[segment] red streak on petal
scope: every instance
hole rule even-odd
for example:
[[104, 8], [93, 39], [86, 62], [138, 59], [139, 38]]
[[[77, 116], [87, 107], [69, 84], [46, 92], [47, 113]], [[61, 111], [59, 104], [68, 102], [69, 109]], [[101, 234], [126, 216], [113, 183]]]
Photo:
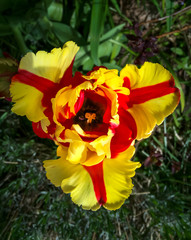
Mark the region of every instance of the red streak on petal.
[[[70, 111], [70, 107], [68, 106], [68, 102], [63, 108], [64, 115], [66, 116], [66, 119], [69, 119], [73, 117], [75, 115]], [[61, 112], [58, 114], [61, 115]], [[59, 115], [59, 117], [60, 117], [60, 116]]]
[[106, 107], [105, 113], [104, 113], [103, 117], [103, 121], [104, 123], [108, 123], [110, 121], [111, 117], [111, 105], [112, 105], [111, 101], [104, 92], [105, 96], [105, 98], [107, 102]]
[[84, 97], [88, 99], [93, 100], [91, 101], [99, 104], [101, 105], [99, 106], [103, 106], [101, 107], [105, 108], [107, 104], [106, 101], [105, 97], [101, 96], [95, 92], [97, 91], [95, 90], [86, 90], [84, 93]]
[[65, 72], [59, 84], [60, 86], [60, 88], [66, 87], [67, 86], [72, 85], [72, 88], [74, 88], [79, 85], [86, 81], [88, 81], [81, 76], [83, 76], [82, 73], [78, 72], [75, 72], [75, 74], [73, 78], [72, 75], [72, 71], [74, 60], [76, 58], [74, 58], [70, 65]]
[[97, 138], [93, 137], [95, 138], [91, 137], [88, 137], [80, 135], [81, 139], [85, 142], [91, 142], [95, 140]]
[[44, 132], [41, 126], [41, 123], [40, 122], [34, 123], [36, 122], [32, 122], [32, 124], [33, 130], [36, 135], [41, 138], [47, 138], [52, 139], [49, 134]]
[[106, 203], [107, 199], [105, 186], [103, 172], [103, 161], [98, 164], [93, 166], [83, 166], [88, 172], [90, 174], [94, 188], [95, 193], [97, 200], [101, 206], [102, 205], [105, 203]]
[[59, 144], [63, 145], [63, 146], [68, 148], [70, 144], [71, 143], [62, 143], [62, 142]]
[[75, 112], [76, 113], [80, 110], [84, 102], [84, 91], [81, 91], [80, 94], [80, 96], [79, 96], [77, 101], [76, 102], [74, 106]]
[[119, 93], [117, 94], [118, 96], [118, 102], [120, 107], [125, 109], [126, 110], [131, 106], [129, 102], [129, 96], [127, 95], [121, 94], [123, 93]]
[[137, 129], [135, 121], [131, 115], [130, 114], [130, 113], [121, 108], [120, 108], [118, 112], [119, 116], [119, 120], [120, 124], [119, 125], [115, 130], [115, 134], [112, 138], [110, 148], [111, 146], [111, 158], [115, 158], [120, 152], [124, 151], [131, 145], [132, 141], [136, 138], [137, 134]]
[[52, 134], [51, 135], [55, 133], [56, 128], [56, 124], [52, 121], [51, 123], [47, 128], [48, 134]]
[[123, 80], [124, 80], [123, 87], [129, 88], [130, 89], [131, 88], [130, 83], [130, 79], [128, 77], [124, 77]]
[[60, 82], [60, 86], [62, 86], [59, 88], [62, 88], [66, 86], [72, 85], [72, 88], [74, 88], [86, 81], [88, 81], [84, 78], [83, 77], [82, 73], [78, 72], [75, 72], [75, 74], [73, 78], [72, 75], [72, 71], [73, 61], [72, 63], [66, 71], [63, 77]]
[[74, 58], [70, 65], [66, 70], [61, 80], [60, 81], [59, 86], [60, 84], [60, 89], [64, 87], [68, 86], [72, 84], [72, 71], [74, 60]]
[[130, 106], [131, 108], [132, 104], [140, 104], [153, 99], [161, 97], [167, 95], [171, 93], [179, 92], [178, 88], [175, 87], [174, 80], [172, 76], [170, 80], [169, 80], [155, 85], [138, 88], [131, 90], [130, 97], [129, 95], [130, 99], [128, 105], [130, 104], [129, 108]]
[[16, 81], [20, 82], [33, 87], [35, 88], [43, 93], [45, 92], [49, 89], [53, 88], [58, 84], [51, 81], [48, 79], [44, 78], [32, 73], [25, 70], [19, 69], [18, 74], [15, 75], [12, 79], [13, 82]]
[[52, 107], [51, 98], [55, 97], [55, 96], [57, 92], [60, 88], [60, 85], [51, 81], [48, 79], [44, 78], [32, 73], [25, 70], [19, 69], [19, 71], [12, 79], [13, 82], [17, 81], [18, 82], [28, 85], [35, 88], [41, 92], [43, 93], [42, 103], [41, 101], [42, 106], [46, 108], [44, 112], [45, 115], [52, 119], [53, 114], [52, 111]]

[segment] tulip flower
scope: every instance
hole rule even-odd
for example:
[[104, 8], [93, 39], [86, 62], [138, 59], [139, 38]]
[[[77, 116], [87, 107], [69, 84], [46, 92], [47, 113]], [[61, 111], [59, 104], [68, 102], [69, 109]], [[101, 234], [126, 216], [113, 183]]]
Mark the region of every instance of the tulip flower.
[[147, 62], [139, 69], [134, 65], [127, 65], [120, 71], [113, 69], [108, 69], [102, 66], [96, 67], [85, 75], [79, 72], [72, 74], [72, 68], [75, 56], [79, 48], [75, 43], [70, 41], [65, 44], [63, 48], [55, 48], [49, 53], [41, 50], [35, 54], [31, 52], [25, 55], [21, 60], [17, 74], [12, 79], [10, 90], [14, 104], [12, 111], [19, 115], [25, 116], [32, 122], [34, 132], [40, 137], [52, 139], [58, 146], [57, 152], [58, 160], [47, 160], [43, 163], [47, 173], [47, 178], [56, 186], [60, 186], [65, 193], [70, 193], [73, 202], [86, 209], [96, 210], [102, 206], [110, 210], [118, 209], [130, 195], [133, 187], [131, 178], [135, 175], [135, 169], [140, 167], [140, 163], [131, 161], [135, 150], [134, 141], [149, 137], [155, 126], [161, 124], [166, 117], [173, 112], [177, 105], [180, 97], [179, 90], [175, 87], [174, 80], [170, 72], [164, 69], [161, 65]]

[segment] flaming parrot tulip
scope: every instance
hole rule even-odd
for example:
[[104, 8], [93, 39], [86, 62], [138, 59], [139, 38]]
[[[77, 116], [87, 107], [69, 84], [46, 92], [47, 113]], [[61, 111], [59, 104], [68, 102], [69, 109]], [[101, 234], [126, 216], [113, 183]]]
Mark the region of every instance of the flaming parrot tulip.
[[118, 75], [118, 70], [101, 67], [96, 67], [85, 75], [78, 72], [72, 74], [73, 61], [79, 48], [75, 43], [70, 41], [65, 44], [63, 48], [55, 48], [49, 53], [41, 50], [35, 54], [31, 52], [27, 54], [21, 59], [18, 72], [12, 79], [10, 90], [14, 104], [12, 111], [21, 116], [25, 115], [33, 124], [34, 132], [40, 137], [52, 139], [58, 145], [57, 154], [59, 158], [55, 160], [48, 160], [43, 163], [47, 173], [47, 178], [56, 186], [60, 186], [65, 193], [70, 193], [73, 201], [85, 209], [97, 210], [101, 205], [110, 210], [118, 209], [131, 193], [133, 186], [131, 178], [135, 173], [135, 169], [139, 167], [141, 163], [130, 161], [135, 151], [134, 144], [135, 140], [139, 140], [150, 136], [155, 126], [161, 124], [166, 117], [173, 112], [177, 105], [180, 97], [179, 90], [175, 87], [174, 80], [170, 72], [164, 69], [161, 65], [147, 62], [139, 69], [134, 65], [126, 65]]

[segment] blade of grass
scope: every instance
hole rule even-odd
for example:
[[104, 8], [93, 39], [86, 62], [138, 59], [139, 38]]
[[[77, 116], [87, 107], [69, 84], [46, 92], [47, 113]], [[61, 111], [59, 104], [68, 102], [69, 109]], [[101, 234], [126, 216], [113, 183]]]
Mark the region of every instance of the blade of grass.
[[156, 0], [152, 0], [153, 3], [156, 7], [160, 15], [160, 17], [163, 17], [163, 12], [159, 3], [160, 2]]
[[[163, 144], [154, 136], [152, 136], [153, 140], [160, 146], [162, 150], [165, 150], [165, 148]], [[173, 159], [178, 162], [179, 162], [179, 159], [174, 155], [167, 149], [166, 148], [166, 153]]]
[[181, 125], [180, 124], [178, 120], [175, 112], [172, 113], [172, 114], [175, 124], [177, 128]]
[[167, 19], [167, 23], [166, 21], [167, 27], [167, 32], [169, 32], [171, 28], [172, 24], [172, 15], [171, 17], [172, 13], [173, 8], [172, 10], [173, 2], [170, 0], [166, 0], [166, 15], [170, 17], [168, 18]]
[[112, 3], [119, 15], [125, 19], [130, 25], [132, 25], [132, 21], [124, 15], [122, 14], [118, 4], [116, 0], [111, 0]]
[[130, 53], [135, 56], [139, 56], [137, 55], [139, 54], [133, 51], [126, 45], [120, 42], [113, 39], [110, 39], [109, 41], [124, 48], [125, 49]]
[[167, 144], [167, 131], [166, 122], [166, 118], [164, 121], [163, 127], [164, 125], [164, 153], [166, 156]]

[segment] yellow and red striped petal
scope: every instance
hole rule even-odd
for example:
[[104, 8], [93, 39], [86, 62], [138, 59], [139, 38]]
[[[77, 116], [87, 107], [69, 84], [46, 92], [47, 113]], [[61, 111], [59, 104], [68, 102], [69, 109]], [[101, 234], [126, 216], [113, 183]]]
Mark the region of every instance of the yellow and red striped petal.
[[119, 208], [129, 196], [132, 190], [133, 185], [131, 179], [134, 176], [136, 168], [140, 167], [140, 163], [128, 160], [133, 156], [134, 152], [134, 148], [132, 145], [128, 150], [118, 155], [118, 157], [114, 159], [105, 158], [104, 160], [97, 164], [92, 166], [87, 166], [79, 164], [73, 164], [66, 160], [67, 156], [67, 148], [63, 147], [58, 147], [58, 156], [61, 156], [61, 158], [56, 160], [50, 160], [44, 161], [44, 166], [46, 170], [47, 174], [47, 178], [56, 186], [61, 186], [62, 190], [66, 193], [71, 193], [71, 197], [74, 202], [75, 203], [85, 209], [97, 210], [102, 205], [106, 208], [110, 210], [114, 210]]
[[107, 196], [107, 200], [105, 204], [104, 203], [104, 207], [110, 210], [114, 210], [120, 208], [124, 201], [128, 198], [132, 191], [133, 186], [131, 178], [135, 175], [135, 170], [141, 166], [142, 165], [138, 162], [134, 162], [130, 160], [135, 152], [135, 148], [131, 145], [127, 150], [119, 154], [116, 158], [112, 159], [105, 159], [103, 163], [104, 180], [106, 191]]
[[19, 69], [25, 70], [38, 76], [48, 79], [53, 82], [55, 83], [59, 83], [65, 72], [71, 64], [74, 59], [75, 56], [79, 49], [79, 48], [74, 42], [70, 41], [66, 43], [65, 44], [62, 49], [60, 48], [55, 48], [49, 53], [48, 53], [44, 51], [38, 51], [35, 56], [35, 54], [31, 52], [27, 53], [21, 60], [19, 67]]
[[[12, 101], [15, 102], [12, 111], [19, 115], [26, 115], [28, 119], [34, 122], [38, 122], [45, 118], [44, 112], [48, 107], [51, 108], [51, 98], [54, 98], [59, 89], [67, 85], [67, 81], [72, 79], [72, 66], [74, 58], [79, 48], [74, 42], [67, 42], [62, 49], [60, 48], [54, 49], [49, 53], [43, 51], [39, 51], [36, 55], [31, 52], [27, 53], [21, 60], [19, 67], [18, 73], [12, 78], [12, 82], [10, 88]], [[52, 111], [50, 108], [48, 112]]]
[[61, 159], [55, 160], [50, 160], [44, 161], [44, 166], [46, 170], [47, 174], [47, 178], [56, 186], [61, 186], [62, 190], [66, 193], [71, 193], [71, 197], [73, 201], [73, 202], [87, 210], [91, 209], [92, 210], [96, 210], [101, 207], [99, 203], [98, 203], [94, 192], [94, 188], [90, 176], [83, 166], [80, 164], [73, 164], [66, 160], [67, 152], [67, 148], [62, 148], [62, 150], [57, 150], [59, 151], [58, 155], [62, 155]]
[[[121, 102], [126, 110], [131, 114], [134, 119], [136, 123], [137, 129], [137, 135], [136, 139], [146, 138], [150, 135], [156, 124], [161, 124], [166, 117], [172, 113], [178, 104], [180, 97], [179, 90], [175, 87], [174, 80], [170, 72], [165, 69], [159, 64], [155, 64], [146, 62], [139, 70], [136, 66], [131, 65], [127, 65], [121, 72], [120, 76], [124, 79], [124, 84], [130, 88], [130, 94], [128, 97], [120, 95]], [[127, 105], [125, 107], [124, 101]]]
[[127, 150], [122, 153], [118, 154], [117, 157], [112, 159], [106, 158], [100, 163], [96, 165], [89, 167], [85, 167], [91, 177], [94, 188], [94, 190], [98, 203], [103, 206], [109, 210], [115, 210], [121, 207], [124, 202], [129, 196], [132, 191], [133, 186], [131, 178], [135, 175], [135, 169], [141, 166], [139, 162], [133, 162], [129, 160], [133, 155], [135, 150], [133, 146], [130, 146]]

